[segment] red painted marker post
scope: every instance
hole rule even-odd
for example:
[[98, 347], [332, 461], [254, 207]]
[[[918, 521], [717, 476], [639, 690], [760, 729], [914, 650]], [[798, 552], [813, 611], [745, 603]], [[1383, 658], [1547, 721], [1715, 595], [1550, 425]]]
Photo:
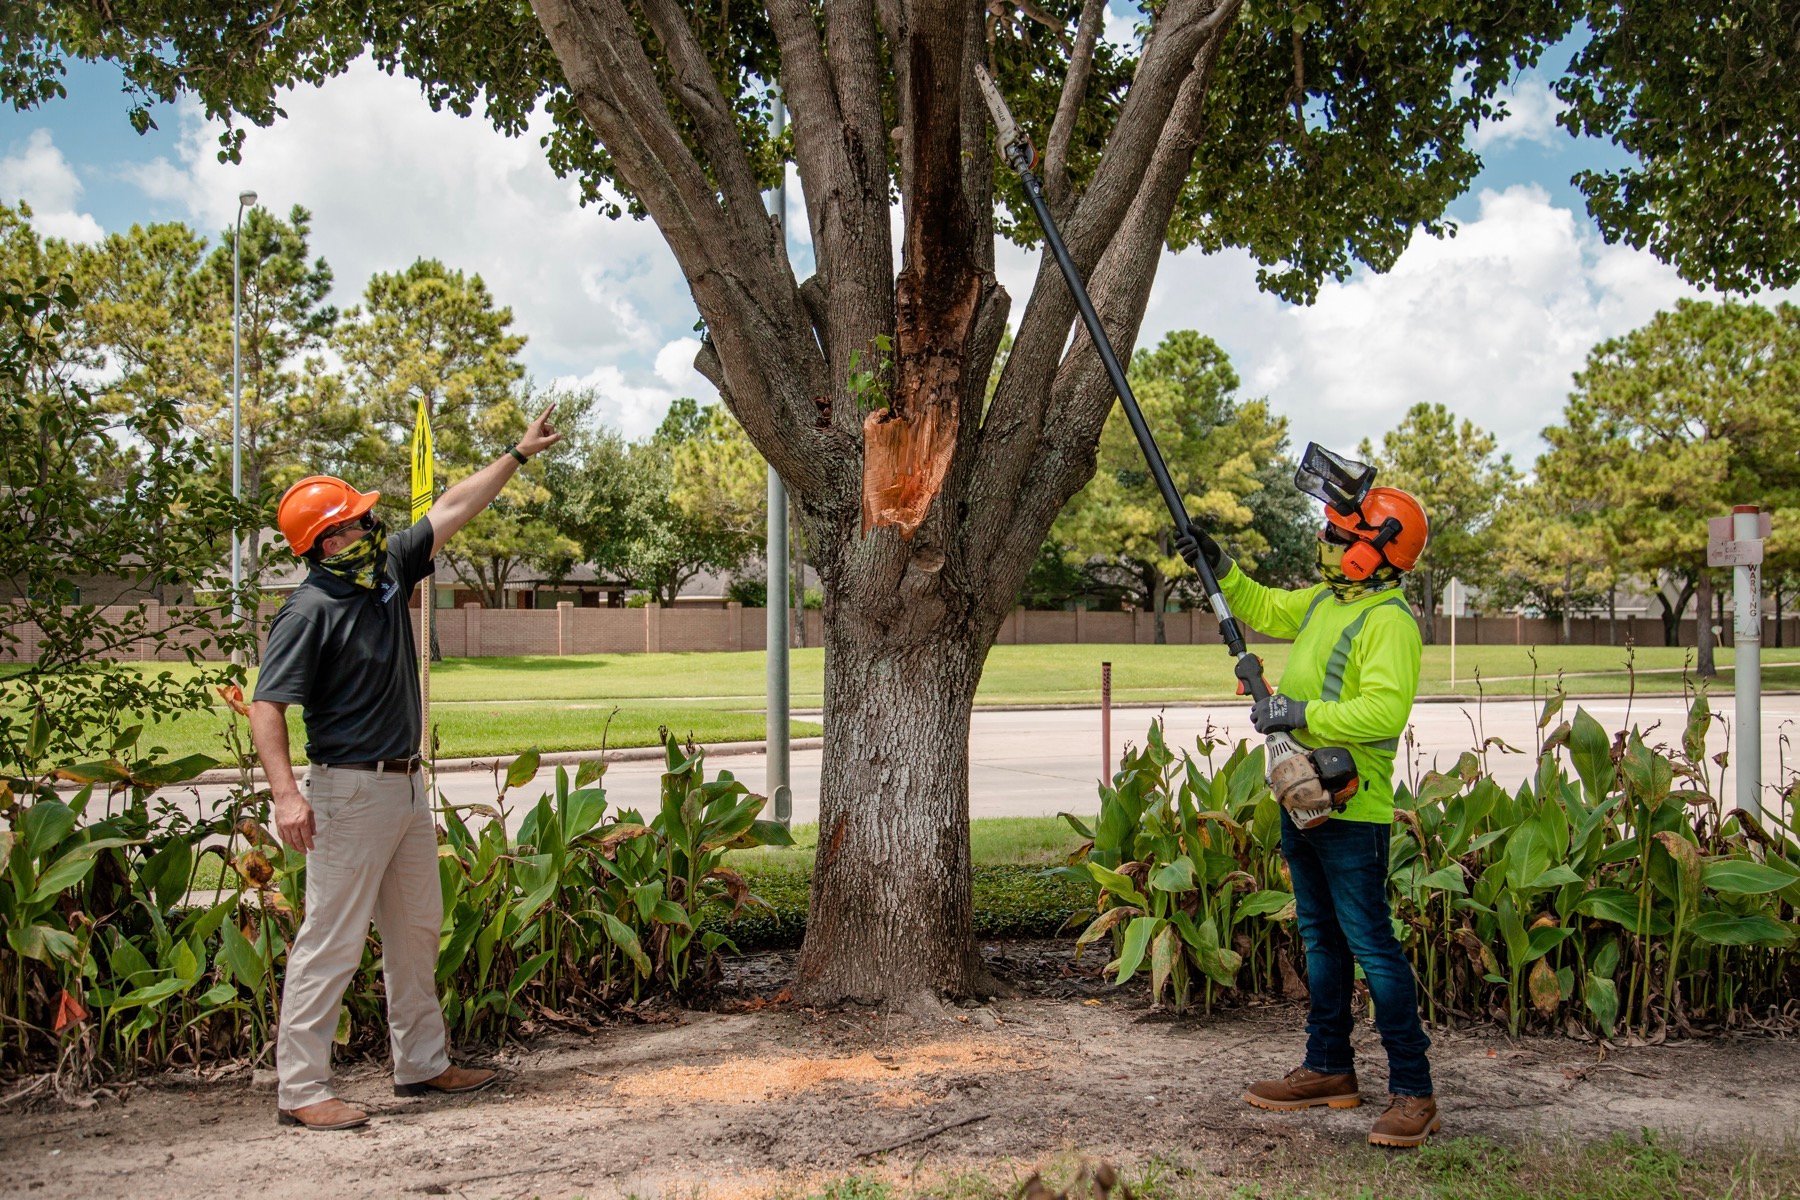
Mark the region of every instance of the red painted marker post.
[[1111, 689], [1111, 662], [1101, 662], [1101, 696], [1102, 702], [1101, 721], [1102, 743], [1102, 783], [1109, 782], [1111, 777], [1111, 740], [1110, 736], [1111, 716], [1110, 711]]

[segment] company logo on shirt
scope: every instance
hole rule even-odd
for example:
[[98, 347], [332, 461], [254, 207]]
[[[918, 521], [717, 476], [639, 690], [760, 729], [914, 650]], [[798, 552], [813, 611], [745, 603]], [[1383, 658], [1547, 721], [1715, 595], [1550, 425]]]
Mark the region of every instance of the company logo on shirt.
[[397, 592], [398, 586], [396, 582], [390, 579], [382, 584], [378, 597], [379, 602], [384, 603], [390, 601]]

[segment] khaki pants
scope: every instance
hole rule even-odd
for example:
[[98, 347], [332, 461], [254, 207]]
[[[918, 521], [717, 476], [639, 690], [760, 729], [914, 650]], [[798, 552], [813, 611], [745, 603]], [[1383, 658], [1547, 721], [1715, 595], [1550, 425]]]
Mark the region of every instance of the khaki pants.
[[344, 992], [359, 965], [371, 920], [381, 936], [395, 1083], [427, 1081], [447, 1069], [446, 1030], [434, 979], [443, 917], [434, 822], [423, 789], [423, 776], [312, 767], [305, 785], [314, 814], [315, 844], [308, 856], [304, 921], [289, 952], [280, 1019], [277, 1058], [280, 1108], [292, 1110], [330, 1098], [330, 1054]]

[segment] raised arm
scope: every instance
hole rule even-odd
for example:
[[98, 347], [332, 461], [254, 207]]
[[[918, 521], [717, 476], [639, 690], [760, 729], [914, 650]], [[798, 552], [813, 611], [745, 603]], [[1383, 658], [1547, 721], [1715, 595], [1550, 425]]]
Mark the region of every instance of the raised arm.
[[518, 443], [485, 467], [445, 491], [428, 512], [434, 537], [431, 555], [435, 557], [453, 535], [490, 504], [525, 461], [562, 439], [562, 434], [554, 429], [550, 421], [556, 406], [551, 403], [533, 420]]

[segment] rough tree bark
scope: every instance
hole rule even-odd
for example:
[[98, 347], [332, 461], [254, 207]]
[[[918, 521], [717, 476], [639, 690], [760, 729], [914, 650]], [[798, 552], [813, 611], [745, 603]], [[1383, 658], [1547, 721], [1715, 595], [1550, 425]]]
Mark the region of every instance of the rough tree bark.
[[[808, 1001], [898, 1001], [986, 989], [971, 933], [967, 749], [970, 707], [986, 653], [1057, 511], [1090, 478], [1112, 391], [1085, 335], [1070, 341], [1075, 305], [1053, 264], [1041, 269], [991, 404], [983, 411], [985, 384], [1011, 301], [993, 278], [993, 152], [972, 69], [985, 53], [982, 5], [960, 0], [824, 0], [822, 28], [807, 0], [768, 0], [818, 271], [799, 284], [763, 207], [730, 110], [679, 5], [662, 0], [531, 0], [581, 112], [681, 263], [709, 333], [697, 363], [788, 486], [825, 592], [826, 672], [820, 844], [798, 990]], [[1057, 185], [1070, 250], [1121, 353], [1129, 356], [1171, 215], [1200, 140], [1207, 77], [1240, 0], [1168, 0], [1100, 162], [1081, 196]], [[873, 411], [861, 412], [847, 390], [851, 358], [878, 363], [877, 337], [892, 338], [893, 354]], [[634, 21], [634, 10], [650, 25], [688, 126], [673, 121]], [[895, 279], [889, 208], [889, 132], [897, 146], [903, 261]], [[1072, 115], [1089, 72], [1071, 72], [1062, 111]], [[892, 131], [883, 111], [883, 80], [891, 78], [901, 121]], [[1101, 13], [1088, 4], [1079, 37], [1090, 53]], [[1059, 115], [1059, 156], [1069, 136]]]

